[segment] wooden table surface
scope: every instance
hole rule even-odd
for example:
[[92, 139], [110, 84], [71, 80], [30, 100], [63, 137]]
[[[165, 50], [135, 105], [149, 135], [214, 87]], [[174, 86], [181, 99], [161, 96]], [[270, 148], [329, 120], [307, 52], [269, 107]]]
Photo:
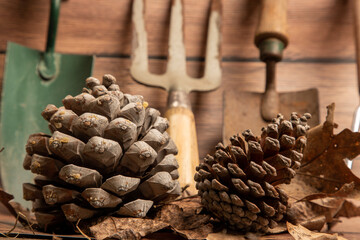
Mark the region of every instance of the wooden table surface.
[[[45, 233], [36, 233], [36, 235], [29, 229], [24, 229], [19, 222], [14, 230], [15, 218], [2, 211], [0, 213], [0, 239], [7, 238], [4, 236], [14, 237], [17, 235], [22, 238], [31, 239], [53, 239], [53, 235]], [[359, 227], [360, 223], [360, 216], [352, 219], [342, 219], [343, 222], [336, 225], [332, 232], [338, 233], [338, 235], [343, 237], [349, 240], [360, 240], [360, 231]], [[142, 240], [146, 240], [184, 240], [184, 238], [180, 236], [173, 234], [169, 232], [157, 232], [149, 235]], [[259, 237], [258, 240], [292, 240], [294, 239], [290, 234], [286, 233], [279, 234], [269, 235]], [[87, 239], [79, 234], [76, 235], [57, 235], [65, 238], [63, 239]], [[9, 232], [10, 230], [12, 230], [10, 235]], [[239, 238], [238, 240], [244, 240]]]
[[[318, 88], [320, 96], [321, 120], [325, 120], [326, 106], [332, 102], [336, 103], [335, 118], [340, 130], [351, 126], [353, 112], [359, 101], [355, 61], [351, 5], [349, 0], [289, 0], [288, 20], [290, 43], [286, 49], [283, 62], [278, 64], [277, 78], [279, 91], [295, 91], [314, 87]], [[106, 73], [114, 74], [123, 92], [143, 95], [150, 105], [164, 112], [167, 96], [165, 91], [141, 85], [131, 80], [129, 73], [131, 46], [131, 0], [70, 0], [62, 2], [56, 46], [56, 51], [62, 53], [95, 54], [94, 76], [99, 78]], [[196, 119], [200, 158], [212, 152], [215, 146], [222, 138], [222, 125], [223, 95], [228, 90], [239, 86], [245, 91], [263, 92], [265, 84], [265, 71], [264, 64], [258, 61], [258, 52], [253, 43], [253, 39], [258, 13], [258, 1], [250, 0], [223, 0], [222, 39], [222, 65], [223, 73], [222, 86], [215, 91], [207, 93], [191, 93], [191, 100]], [[44, 50], [46, 38], [49, 13], [49, 0], [0, 0], [0, 81], [2, 81], [7, 41], [12, 41], [37, 49]], [[206, 25], [210, 0], [185, 0], [185, 34], [188, 74], [196, 77], [201, 76], [203, 69], [206, 35]], [[160, 73], [165, 72], [167, 49], [170, 0], [147, 0], [146, 9], [150, 62], [150, 71]], [[359, 228], [351, 227], [353, 223], [360, 224], [360, 219], [346, 224], [339, 231], [347, 229], [345, 236], [351, 239], [360, 239]], [[360, 174], [360, 164], [355, 164], [355, 172]]]

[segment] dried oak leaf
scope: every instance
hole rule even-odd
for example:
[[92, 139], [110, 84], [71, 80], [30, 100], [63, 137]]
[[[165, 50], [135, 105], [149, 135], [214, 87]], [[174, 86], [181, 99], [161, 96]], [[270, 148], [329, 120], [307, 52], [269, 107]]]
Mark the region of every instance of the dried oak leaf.
[[328, 111], [326, 120], [323, 124], [309, 130], [307, 137], [307, 145], [304, 151], [304, 156], [299, 173], [305, 183], [309, 183], [320, 192], [327, 193], [333, 193], [341, 188], [343, 184], [353, 182], [355, 183], [355, 189], [360, 190], [360, 179], [354, 175], [344, 162], [344, 158], [352, 159], [360, 154], [360, 133], [345, 129], [335, 136], [333, 130], [338, 126], [334, 122], [334, 113], [335, 105], [334, 103], [327, 107]]
[[130, 218], [106, 217], [97, 223], [97, 224], [90, 227], [90, 231], [96, 239], [112, 239], [133, 240], [137, 240], [149, 234], [160, 230], [165, 228], [169, 226], [169, 224], [156, 220], [150, 219], [134, 218]]
[[334, 221], [328, 223], [328, 228], [330, 229], [339, 222], [338, 218], [343, 217], [350, 218], [360, 216], [360, 209], [359, 200], [355, 201], [352, 199], [348, 200], [344, 200], [336, 214], [333, 216]]
[[156, 219], [163, 222], [168, 223], [172, 228], [172, 229], [180, 235], [185, 237], [189, 239], [204, 239], [212, 230], [212, 225], [209, 223], [210, 219], [210, 215], [201, 213], [203, 207], [201, 203], [200, 197], [196, 197], [186, 198], [179, 201], [175, 201], [165, 204], [157, 214]]
[[360, 216], [360, 208], [352, 202], [347, 200], [345, 200], [342, 205], [341, 209], [338, 211], [336, 216], [334, 217], [349, 217], [347, 218], [353, 217]]
[[89, 226], [90, 233], [97, 239], [113, 239], [136, 240], [163, 229], [170, 229], [175, 233], [183, 237], [190, 239], [204, 239], [209, 233], [213, 231], [212, 225], [209, 223], [210, 217], [209, 215], [201, 213], [203, 208], [198, 197], [191, 197], [170, 202], [156, 208], [156, 216], [152, 219], [131, 218], [117, 217], [108, 217], [100, 218], [85, 224], [85, 225]]
[[[332, 223], [337, 222], [337, 219], [341, 216], [348, 217], [352, 217], [345, 211], [344, 207], [347, 202], [344, 197], [347, 197], [354, 189], [355, 184], [353, 183], [343, 185], [340, 190], [332, 194], [318, 193], [306, 196], [306, 197], [298, 201], [293, 203], [291, 207], [288, 210], [287, 215], [288, 221], [296, 224], [300, 224], [305, 227], [311, 230], [321, 230], [325, 223]], [[354, 209], [358, 208], [353, 205]], [[353, 214], [354, 217], [358, 215]]]
[[14, 196], [6, 192], [2, 189], [0, 189], [0, 201], [7, 209], [10, 213], [12, 215], [19, 220], [20, 223], [25, 227], [29, 226], [29, 224], [35, 227], [37, 223], [36, 220], [33, 215], [31, 215], [29, 210], [24, 208], [18, 203], [14, 201], [13, 202]]
[[213, 226], [210, 224], [206, 224], [194, 229], [186, 230], [182, 230], [174, 228], [173, 229], [177, 234], [185, 238], [194, 240], [197, 239], [205, 239], [208, 234], [212, 232], [213, 232]]
[[290, 185], [283, 185], [279, 186], [290, 196], [289, 202], [291, 203], [288, 213], [288, 219], [295, 224], [300, 224], [312, 230], [320, 230], [325, 223], [335, 223], [340, 216], [348, 217], [357, 216], [360, 212], [356, 206], [352, 205], [353, 214], [351, 216], [344, 208], [347, 202], [346, 198], [359, 198], [360, 194], [360, 179], [354, 175], [344, 162], [345, 158], [352, 159], [360, 154], [360, 133], [355, 133], [347, 129], [335, 135], [333, 131], [337, 126], [334, 122], [334, 115], [335, 103], [327, 107], [328, 113], [324, 123], [309, 130], [307, 136], [307, 144], [304, 151], [304, 156], [302, 165]]
[[225, 232], [219, 232], [217, 233], [212, 233], [207, 236], [206, 240], [238, 240], [246, 240], [245, 236], [243, 235], [235, 235], [229, 234]]
[[336, 234], [331, 234], [323, 233], [313, 232], [304, 227], [300, 225], [294, 225], [288, 222], [287, 221], [287, 225], [288, 231], [292, 236], [295, 240], [305, 240], [303, 239], [312, 240], [346, 240], [346, 238], [339, 236], [335, 233]]
[[14, 199], [14, 196], [6, 192], [2, 189], [0, 189], [0, 201], [8, 210], [14, 217], [17, 217], [17, 214], [15, 210], [12, 205], [8, 203], [13, 199]]

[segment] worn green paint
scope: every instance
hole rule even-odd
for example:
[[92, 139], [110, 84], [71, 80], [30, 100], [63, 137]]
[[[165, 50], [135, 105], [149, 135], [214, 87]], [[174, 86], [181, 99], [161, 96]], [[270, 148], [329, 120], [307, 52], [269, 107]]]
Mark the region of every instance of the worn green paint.
[[38, 69], [39, 73], [43, 79], [51, 80], [55, 75], [56, 73], [56, 68], [55, 47], [57, 30], [60, 11], [60, 6], [61, 0], [53, 0], [51, 1], [50, 10], [50, 17], [49, 22], [47, 39], [45, 52], [38, 66]]
[[28, 136], [33, 133], [42, 132], [49, 133], [47, 122], [42, 118], [41, 113], [47, 104], [54, 104], [59, 107], [63, 98], [69, 94], [73, 96], [79, 94], [84, 86], [84, 80], [92, 74], [93, 56], [71, 55], [54, 53], [56, 68], [56, 74], [51, 80], [45, 81], [39, 76], [38, 70], [38, 66], [43, 56], [42, 52], [25, 47], [15, 43], [9, 42], [7, 48], [1, 105], [0, 146], [4, 147], [4, 151], [0, 153], [1, 179], [5, 190], [13, 194], [16, 201], [22, 201], [22, 183], [32, 181], [34, 175], [29, 171], [25, 171], [21, 165], [25, 156], [25, 146]]

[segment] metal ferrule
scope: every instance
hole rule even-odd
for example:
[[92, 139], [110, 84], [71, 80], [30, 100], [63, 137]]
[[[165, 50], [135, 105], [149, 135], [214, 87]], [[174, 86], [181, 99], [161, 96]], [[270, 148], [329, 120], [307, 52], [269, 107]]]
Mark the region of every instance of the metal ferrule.
[[181, 107], [183, 107], [191, 110], [191, 105], [189, 97], [189, 93], [186, 92], [181, 90], [170, 90], [168, 96], [168, 108]]
[[273, 61], [277, 62], [281, 60], [282, 58], [283, 51], [285, 47], [284, 43], [280, 40], [276, 38], [269, 38], [262, 41], [259, 46], [260, 54], [260, 59], [265, 62], [269, 61]]

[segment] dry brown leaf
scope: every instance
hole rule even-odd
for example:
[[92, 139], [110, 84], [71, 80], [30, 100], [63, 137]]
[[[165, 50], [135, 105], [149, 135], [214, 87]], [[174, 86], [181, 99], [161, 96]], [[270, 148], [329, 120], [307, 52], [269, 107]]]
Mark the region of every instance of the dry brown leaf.
[[105, 238], [106, 240], [111, 239], [128, 240], [137, 240], [141, 239], [141, 235], [137, 232], [136, 232], [132, 229], [124, 229], [126, 230], [122, 230], [112, 235]]
[[[354, 188], [354, 183], [349, 184], [345, 184], [340, 190], [333, 194], [329, 194], [319, 193], [310, 195], [292, 204], [291, 208], [289, 208], [287, 215], [289, 221], [295, 224], [300, 224], [311, 230], [321, 230], [325, 223], [331, 223], [340, 216], [340, 214], [339, 213], [344, 213], [345, 209], [342, 208], [346, 207], [350, 205], [343, 205], [346, 201], [344, 197], [348, 196]], [[352, 216], [357, 216], [355, 211]], [[348, 214], [346, 217], [353, 217]], [[353, 206], [352, 211], [356, 208]], [[343, 214], [341, 216], [346, 216]]]
[[[328, 108], [328, 114], [324, 123], [309, 130], [307, 137], [307, 145], [304, 151], [303, 163], [296, 176], [289, 185], [281, 185], [280, 187], [287, 192], [290, 197], [289, 201], [291, 205], [288, 212], [288, 220], [295, 224], [300, 224], [312, 230], [319, 230], [327, 223], [331, 226], [337, 222], [340, 215], [345, 216], [346, 211], [345, 207], [350, 207], [345, 203], [347, 198], [351, 197], [355, 198], [359, 198], [360, 194], [360, 179], [354, 175], [344, 162], [345, 158], [352, 159], [360, 154], [360, 133], [354, 133], [347, 128], [338, 134], [334, 134], [333, 130], [338, 126], [334, 123], [334, 113], [335, 105], [331, 104]], [[352, 210], [356, 216], [360, 213], [358, 208], [355, 212], [356, 207], [352, 205]], [[349, 213], [346, 217], [351, 217]]]
[[14, 196], [6, 192], [2, 189], [0, 189], [0, 201], [9, 211], [14, 217], [17, 217], [17, 214], [12, 205], [8, 203], [13, 199], [14, 199]]
[[212, 233], [207, 236], [206, 240], [244, 240], [246, 239], [244, 235], [234, 235], [222, 232], [217, 232], [219, 233]]
[[203, 208], [201, 202], [200, 197], [193, 197], [195, 198], [190, 198], [179, 201], [174, 201], [164, 205], [158, 213], [155, 219], [168, 223], [173, 227], [180, 230], [185, 230], [194, 229], [205, 225], [210, 221], [210, 216], [206, 214], [199, 214]]
[[169, 226], [169, 224], [156, 220], [151, 219], [133, 218], [124, 218], [110, 217], [106, 217], [101, 221], [97, 224], [90, 227], [90, 231], [96, 239], [116, 239], [131, 240], [140, 239], [145, 236], [149, 234], [160, 230], [165, 228]]
[[325, 224], [330, 218], [332, 222], [332, 218], [333, 214], [331, 214], [331, 209], [325, 208], [307, 201], [302, 201], [294, 203], [289, 209], [287, 213], [287, 220], [295, 224], [300, 224], [311, 230], [321, 230]]
[[194, 240], [197, 239], [205, 239], [209, 234], [213, 232], [213, 226], [210, 224], [205, 224], [207, 225], [203, 225], [194, 229], [186, 230], [182, 230], [173, 228], [174, 231], [181, 236], [185, 238]]
[[336, 235], [338, 234], [334, 234], [320, 233], [311, 231], [304, 227], [300, 225], [294, 225], [288, 222], [287, 223], [288, 232], [293, 236], [295, 240], [346, 240], [346, 238]]
[[2, 189], [0, 189], [0, 201], [8, 210], [14, 217], [18, 219], [18, 220], [22, 225], [26, 227], [35, 225], [37, 223], [35, 217], [31, 216], [30, 211], [19, 204], [19, 203], [12, 201], [14, 199], [13, 195], [10, 194], [6, 192]]
[[355, 187], [355, 183], [353, 182], [349, 183], [345, 183], [339, 190], [334, 193], [318, 193], [312, 194], [307, 196], [300, 200], [307, 200], [307, 201], [319, 199], [330, 198], [342, 198], [351, 196], [354, 192]]
[[284, 236], [282, 235], [272, 235], [272, 237], [266, 236], [262, 235], [264, 234], [248, 232], [245, 235], [240, 233], [233, 232], [230, 230], [224, 229], [220, 232], [212, 233], [210, 233], [206, 239], [207, 240], [261, 240], [278, 239], [279, 238], [284, 239], [280, 236]]
[[354, 203], [348, 200], [345, 200], [342, 205], [341, 209], [338, 212], [335, 217], [345, 217], [349, 218], [353, 217], [360, 216], [360, 207]]
[[90, 223], [90, 233], [97, 239], [118, 239], [131, 240], [140, 239], [148, 234], [153, 233], [166, 228], [170, 228], [177, 234], [189, 239], [204, 239], [209, 233], [213, 231], [213, 227], [209, 222], [211, 216], [201, 213], [203, 208], [198, 197], [192, 197], [170, 202], [162, 206], [158, 207], [158, 211], [154, 219], [129, 218], [119, 217], [108, 217], [97, 220], [95, 223]]
[[285, 222], [279, 222], [277, 226], [273, 228], [269, 228], [266, 233], [267, 234], [271, 234], [271, 235], [283, 233], [287, 232], [287, 228]]
[[346, 183], [355, 182], [355, 189], [360, 190], [360, 179], [354, 175], [344, 162], [344, 158], [352, 159], [360, 154], [360, 133], [345, 129], [336, 135], [332, 132], [337, 126], [334, 122], [334, 114], [335, 104], [331, 104], [328, 108], [328, 114], [324, 123], [309, 130], [307, 137], [307, 145], [304, 151], [304, 156], [300, 170], [298, 174], [304, 182], [310, 185], [323, 193], [333, 193], [337, 191]]
[[183, 199], [180, 201], [174, 201], [164, 205], [158, 213], [155, 219], [164, 222], [168, 223], [177, 233], [189, 239], [203, 239], [213, 230], [212, 226], [209, 222], [211, 217], [209, 215], [201, 213], [203, 207], [201, 203], [200, 197], [196, 196], [198, 197], [194, 197]]
[[[340, 189], [340, 190], [332, 194], [321, 193], [316, 189], [306, 185], [307, 184], [298, 179], [297, 177], [294, 182], [296, 183], [285, 186], [280, 186], [293, 198], [290, 198], [291, 207], [289, 209], [287, 214], [289, 221], [295, 224], [300, 224], [311, 230], [321, 230], [325, 223], [337, 222], [337, 218], [340, 217], [339, 212], [344, 212], [343, 207], [345, 207], [344, 203], [346, 202], [345, 198], [349, 196], [353, 192], [355, 185], [354, 183], [344, 184]], [[355, 206], [351, 209], [355, 217], [359, 210], [354, 212]], [[348, 215], [345, 217], [354, 217], [349, 215]]]

